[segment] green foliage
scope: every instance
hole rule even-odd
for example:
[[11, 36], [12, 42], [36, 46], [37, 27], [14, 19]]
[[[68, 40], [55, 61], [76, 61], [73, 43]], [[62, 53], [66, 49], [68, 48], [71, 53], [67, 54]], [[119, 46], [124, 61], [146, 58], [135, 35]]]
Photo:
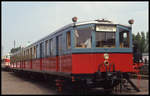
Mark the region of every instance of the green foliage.
[[135, 34], [132, 34], [132, 40], [135, 41], [136, 39], [136, 38]]
[[145, 32], [141, 32], [140, 34], [139, 32], [135, 35], [136, 34], [132, 34], [132, 39], [134, 43], [135, 41], [138, 45], [139, 49], [142, 53], [146, 53], [149, 52], [149, 33], [148, 31], [145, 35]]
[[146, 52], [150, 53], [149, 52], [149, 32], [146, 32], [146, 44], [147, 44], [146, 48]]
[[12, 48], [10, 52], [13, 53], [14, 53], [21, 49], [21, 47], [16, 47], [18, 48]]
[[141, 42], [140, 40], [141, 49], [140, 49], [142, 53], [145, 52], [146, 44], [146, 40], [144, 32], [141, 32]]

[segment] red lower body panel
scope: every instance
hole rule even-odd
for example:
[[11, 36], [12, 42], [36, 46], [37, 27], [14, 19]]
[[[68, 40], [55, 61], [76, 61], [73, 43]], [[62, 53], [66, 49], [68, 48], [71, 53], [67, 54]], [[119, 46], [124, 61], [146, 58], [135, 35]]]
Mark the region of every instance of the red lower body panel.
[[[104, 54], [102, 53], [98, 53], [96, 54], [73, 54], [72, 57], [72, 73], [77, 74], [89, 74], [94, 73], [98, 71], [98, 68], [99, 64], [103, 64], [105, 59], [104, 58]], [[132, 63], [133, 65], [133, 58], [132, 54], [126, 53], [109, 53], [109, 57], [108, 62], [111, 63], [115, 64], [115, 69], [116, 71], [127, 72], [132, 72], [134, 71], [133, 67]], [[105, 69], [101, 69], [101, 71], [105, 71]]]
[[72, 71], [72, 59], [71, 55], [66, 55], [62, 56], [50, 57], [45, 58], [37, 59], [22, 61], [14, 63], [12, 63], [13, 67], [13, 68], [24, 69], [29, 69], [39, 71], [37, 70], [43, 71], [41, 70], [45, 71], [49, 71], [60, 72], [71, 73]]
[[[99, 64], [104, 64], [104, 53], [95, 53], [91, 54], [71, 54], [62, 56], [50, 57], [39, 59], [35, 59], [31, 61], [31, 60], [19, 62], [13, 64], [13, 67], [18, 68], [28, 69], [40, 71], [40, 70], [49, 71], [60, 72], [76, 74], [92, 74], [98, 71], [98, 68]], [[128, 72], [134, 72], [133, 63], [133, 57], [131, 53], [109, 53], [109, 58], [108, 60], [109, 64], [115, 64], [115, 71]], [[105, 66], [103, 66], [100, 70], [101, 72], [105, 72]]]
[[72, 71], [72, 59], [71, 55], [64, 55], [66, 56], [62, 56], [58, 58], [62, 60], [60, 61], [59, 59], [58, 66], [58, 70], [61, 70], [61, 72], [67, 72], [71, 73]]
[[56, 71], [57, 68], [56, 57], [52, 57], [50, 58], [45, 58], [41, 59], [42, 61], [42, 70], [49, 71], [49, 70], [52, 71]]

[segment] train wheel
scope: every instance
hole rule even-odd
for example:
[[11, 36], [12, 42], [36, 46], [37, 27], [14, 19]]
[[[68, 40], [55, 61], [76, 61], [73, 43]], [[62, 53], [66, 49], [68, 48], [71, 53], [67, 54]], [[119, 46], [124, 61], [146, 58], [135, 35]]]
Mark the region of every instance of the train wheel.
[[106, 82], [103, 88], [104, 88], [104, 92], [107, 94], [112, 93], [113, 92], [113, 88], [111, 83], [110, 82]]
[[30, 73], [30, 79], [32, 80], [36, 80], [34, 76], [34, 73]]
[[57, 79], [56, 81], [55, 79], [56, 83], [57, 91], [60, 92], [64, 91], [63, 90], [62, 87], [63, 89], [63, 81], [65, 81], [61, 79]]
[[104, 86], [104, 92], [107, 94], [109, 94], [113, 92], [113, 88], [105, 88]]

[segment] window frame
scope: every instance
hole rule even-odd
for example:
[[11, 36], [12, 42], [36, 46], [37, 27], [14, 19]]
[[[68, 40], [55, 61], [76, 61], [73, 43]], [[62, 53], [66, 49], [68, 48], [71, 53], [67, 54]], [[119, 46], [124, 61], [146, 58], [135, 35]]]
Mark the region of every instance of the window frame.
[[[76, 49], [91, 49], [93, 44], [93, 34], [92, 36], [93, 32], [93, 27], [91, 25], [85, 26], [87, 25], [81, 25], [83, 26], [78, 26], [78, 28], [72, 30], [74, 30], [73, 38], [74, 38], [73, 42], [75, 50]], [[91, 44], [90, 48], [85, 47], [81, 46], [83, 47], [78, 47], [76, 46], [76, 42], [75, 31], [79, 30], [88, 29], [88, 28], [92, 30], [91, 31], [90, 34], [91, 32], [91, 36], [90, 40]], [[85, 43], [84, 45], [86, 45]], [[80, 27], [81, 27], [81, 28], [80, 29]]]
[[[125, 31], [127, 30], [120, 32], [119, 33], [119, 48], [130, 48], [130, 40], [129, 31]], [[127, 38], [126, 43], [127, 41], [127, 47], [126, 47], [123, 45], [121, 45], [125, 43], [123, 42], [125, 38], [124, 38], [123, 34], [124, 35], [125, 32], [127, 35], [126, 40]], [[122, 39], [120, 37], [121, 35]]]
[[[122, 25], [117, 25], [118, 33], [118, 48], [123, 49], [131, 49], [132, 47], [132, 32], [131, 27], [127, 27]], [[129, 44], [128, 42], [129, 46], [130, 47], [125, 47], [121, 48], [120, 45], [120, 33], [119, 29], [123, 29], [124, 31], [128, 31], [129, 39]]]
[[49, 45], [49, 40], [45, 40], [45, 55], [44, 53], [45, 56], [43, 57], [48, 57], [48, 50], [49, 46], [48, 43]]
[[[108, 31], [95, 31], [95, 47], [98, 48], [116, 48], [116, 32], [110, 31], [112, 32]], [[113, 47], [97, 47], [96, 44], [96, 32], [99, 32], [104, 33], [105, 38], [105, 42], [107, 37], [108, 37], [108, 33], [111, 33], [115, 35], [114, 40], [114, 42]], [[108, 46], [110, 44], [105, 45]]]
[[37, 43], [36, 46], [36, 58], [35, 56], [36, 59], [39, 58], [39, 50], [38, 49], [39, 45]]
[[49, 38], [49, 52], [50, 56], [54, 56], [55, 54], [55, 46], [56, 42], [55, 44], [55, 38], [51, 38], [50, 40]]
[[[66, 32], [66, 48], [68, 50], [68, 49], [71, 49], [71, 31], [68, 31]], [[69, 39], [68, 39], [68, 33], [69, 33]], [[70, 42], [67, 42], [70, 41]], [[69, 43], [69, 44], [68, 43]]]

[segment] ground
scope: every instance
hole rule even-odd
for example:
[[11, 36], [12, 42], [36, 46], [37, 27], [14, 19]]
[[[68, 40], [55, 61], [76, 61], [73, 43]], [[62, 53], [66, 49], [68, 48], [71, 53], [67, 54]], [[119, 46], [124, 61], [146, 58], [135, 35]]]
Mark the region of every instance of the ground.
[[[53, 86], [47, 82], [43, 82], [38, 80], [32, 80], [28, 78], [22, 78], [15, 74], [16, 73], [10, 72], [2, 71], [2, 92], [3, 96], [5, 94], [32, 94], [30, 95], [35, 94], [46, 94], [50, 95], [63, 94], [74, 94], [67, 90], [66, 91], [62, 93], [58, 93], [56, 89], [57, 88]], [[111, 94], [142, 94], [147, 95], [149, 94], [148, 90], [149, 92], [149, 80], [141, 80], [140, 84], [140, 88], [141, 92], [131, 91], [125, 91], [125, 90], [121, 93], [119, 92], [115, 92]], [[92, 89], [85, 92], [77, 92], [81, 94], [83, 93], [84, 94], [99, 94], [99, 95], [103, 93], [104, 93], [102, 89], [100, 88], [96, 88], [98, 89]], [[133, 80], [136, 85], [137, 80], [135, 79], [133, 79]], [[67, 86], [69, 86], [68, 84]]]
[[17, 75], [11, 72], [6, 72], [2, 71], [2, 94], [56, 94], [56, 92], [57, 91], [46, 88], [49, 86], [40, 81], [34, 81], [16, 76]]

